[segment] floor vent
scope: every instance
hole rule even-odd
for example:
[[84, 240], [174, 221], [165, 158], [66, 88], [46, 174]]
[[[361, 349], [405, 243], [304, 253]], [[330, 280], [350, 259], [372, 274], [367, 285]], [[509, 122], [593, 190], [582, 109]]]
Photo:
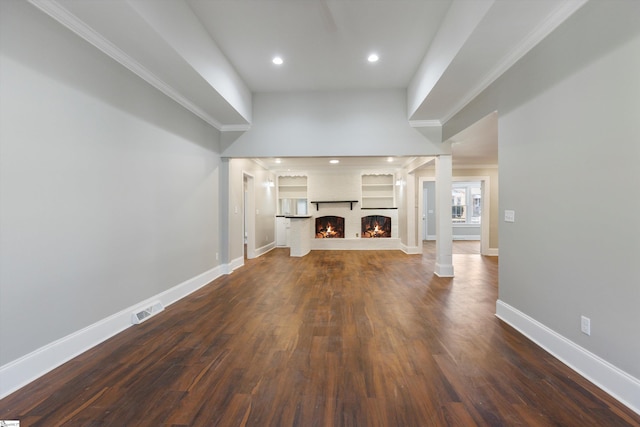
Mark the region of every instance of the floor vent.
[[147, 307], [132, 313], [131, 318], [132, 324], [139, 324], [151, 317], [164, 310], [164, 305], [160, 302], [156, 302], [151, 305]]

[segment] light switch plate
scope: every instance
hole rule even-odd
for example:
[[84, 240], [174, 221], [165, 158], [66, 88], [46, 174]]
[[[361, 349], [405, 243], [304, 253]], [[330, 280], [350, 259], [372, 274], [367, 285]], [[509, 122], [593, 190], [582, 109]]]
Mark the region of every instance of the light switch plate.
[[515, 211], [513, 210], [505, 210], [504, 213], [505, 216], [504, 217], [505, 222], [515, 222]]

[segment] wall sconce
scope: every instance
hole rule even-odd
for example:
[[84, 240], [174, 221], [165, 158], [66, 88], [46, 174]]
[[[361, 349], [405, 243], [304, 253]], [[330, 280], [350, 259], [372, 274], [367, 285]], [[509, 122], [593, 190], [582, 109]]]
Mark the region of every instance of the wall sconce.
[[405, 181], [402, 179], [397, 179], [395, 185], [398, 186], [403, 186], [405, 185]]
[[267, 187], [271, 188], [275, 187], [275, 185], [273, 179], [269, 178], [267, 185]]

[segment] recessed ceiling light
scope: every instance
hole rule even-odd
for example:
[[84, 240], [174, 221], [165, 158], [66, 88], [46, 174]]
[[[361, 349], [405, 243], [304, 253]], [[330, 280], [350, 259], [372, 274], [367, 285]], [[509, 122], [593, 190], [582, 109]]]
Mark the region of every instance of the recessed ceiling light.
[[393, 162], [394, 158], [393, 160], [393, 157], [388, 157], [387, 160], [389, 162]]
[[339, 160], [335, 159], [333, 159], [329, 161], [329, 163], [334, 164], [338, 164], [339, 162]]
[[279, 158], [276, 158], [275, 161], [275, 163], [279, 164], [283, 161]]
[[367, 59], [369, 60], [367, 61], [374, 63], [372, 62], [377, 62], [379, 60], [379, 56], [377, 54], [373, 53], [369, 55]]
[[277, 56], [272, 59], [273, 64], [278, 65], [282, 65], [283, 63], [283, 59], [279, 56]]

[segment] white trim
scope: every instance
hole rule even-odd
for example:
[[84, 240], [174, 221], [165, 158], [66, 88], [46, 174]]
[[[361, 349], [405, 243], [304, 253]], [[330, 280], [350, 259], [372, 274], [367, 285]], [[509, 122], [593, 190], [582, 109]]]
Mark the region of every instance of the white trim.
[[484, 254], [482, 255], [487, 256], [499, 256], [499, 248], [488, 248], [487, 252]]
[[443, 122], [439, 120], [409, 120], [409, 125], [414, 128], [431, 127], [441, 127]]
[[258, 257], [270, 251], [276, 247], [275, 242], [272, 242], [268, 244], [256, 249], [255, 253], [255, 257]]
[[580, 8], [589, 0], [569, 0], [561, 3], [559, 7], [554, 11], [539, 25], [530, 32], [515, 49], [505, 56], [499, 64], [486, 74], [477, 86], [468, 92], [466, 96], [447, 113], [441, 120], [442, 124], [448, 121], [458, 113], [525, 55], [561, 24]]
[[[418, 200], [417, 213], [418, 225], [417, 229], [418, 235], [421, 239], [423, 238], [424, 228], [424, 221], [421, 216], [427, 216], [427, 213], [423, 212], [424, 204], [424, 182], [435, 182], [435, 177], [422, 177], [422, 176], [418, 178], [418, 187], [416, 190], [418, 194]], [[437, 236], [433, 235], [428, 235], [426, 240], [431, 240], [435, 241]]]
[[444, 264], [436, 263], [434, 271], [434, 273], [436, 276], [445, 278], [454, 277], [453, 265], [449, 264]]
[[573, 342], [501, 300], [496, 302], [496, 316], [514, 328], [575, 371], [635, 412], [640, 414], [640, 380], [628, 374], [610, 363]]
[[223, 125], [218, 129], [222, 132], [245, 132], [250, 130], [251, 128], [251, 124], [232, 124], [228, 125]]
[[[247, 259], [252, 259], [256, 257], [256, 241], [255, 237], [256, 227], [256, 202], [255, 204], [256, 179], [254, 173], [242, 170], [241, 180], [242, 186], [242, 224], [241, 247], [244, 247], [246, 234], [246, 245]], [[247, 184], [245, 189], [244, 181], [247, 177]]]
[[185, 97], [181, 93], [161, 79], [137, 61], [101, 35], [87, 24], [54, 0], [27, 0], [33, 5], [51, 17], [89, 43], [122, 65], [185, 108], [218, 130], [223, 131], [239, 130], [246, 131], [251, 126], [246, 124], [230, 125], [223, 125], [217, 120]]
[[405, 253], [411, 255], [420, 254], [424, 253], [423, 252], [422, 246], [413, 246], [411, 247], [404, 244], [400, 244], [400, 249]]
[[480, 241], [481, 239], [479, 235], [453, 235], [451, 240], [468, 241]]
[[185, 297], [213, 281], [224, 274], [225, 267], [221, 265], [213, 268], [199, 275], [185, 281], [165, 291], [133, 305], [84, 328], [70, 334], [0, 367], [0, 399], [10, 394], [66, 362], [117, 334], [132, 326], [131, 319], [131, 313], [142, 307], [148, 306], [154, 303], [161, 302], [165, 307]]
[[[476, 169], [498, 169], [499, 166], [496, 164], [475, 164], [457, 165], [454, 161], [453, 169], [455, 170]], [[429, 166], [428, 165], [427, 169], [431, 167]]]
[[237, 269], [244, 266], [244, 255], [242, 256], [237, 258], [231, 261], [228, 265], [228, 269], [227, 274], [231, 273]]

